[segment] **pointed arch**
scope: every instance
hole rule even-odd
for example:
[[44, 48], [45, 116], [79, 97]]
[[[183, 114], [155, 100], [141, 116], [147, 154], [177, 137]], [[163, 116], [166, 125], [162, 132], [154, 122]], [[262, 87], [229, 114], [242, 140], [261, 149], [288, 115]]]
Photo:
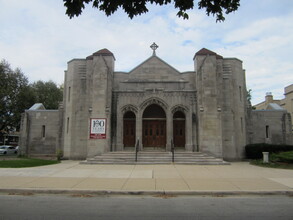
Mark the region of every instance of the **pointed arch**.
[[138, 108], [135, 106], [131, 104], [130, 104], [123, 106], [121, 109], [121, 111], [123, 116], [126, 112], [130, 111], [134, 113], [136, 115], [138, 111]]
[[168, 105], [165, 101], [161, 99], [156, 97], [151, 97], [153, 98], [150, 98], [146, 100], [140, 105], [140, 109], [144, 110], [146, 107], [152, 104], [156, 104], [163, 108], [166, 111], [168, 109]]
[[127, 147], [133, 147], [135, 146], [136, 132], [136, 121], [137, 107], [133, 106], [135, 105], [128, 104], [128, 105], [122, 107], [121, 110], [123, 117], [123, 144], [124, 148]]
[[187, 107], [183, 105], [179, 105], [181, 104], [177, 105], [176, 105], [171, 108], [171, 111], [173, 115], [175, 112], [180, 111], [184, 113], [186, 116], [186, 114], [189, 110], [188, 107]]

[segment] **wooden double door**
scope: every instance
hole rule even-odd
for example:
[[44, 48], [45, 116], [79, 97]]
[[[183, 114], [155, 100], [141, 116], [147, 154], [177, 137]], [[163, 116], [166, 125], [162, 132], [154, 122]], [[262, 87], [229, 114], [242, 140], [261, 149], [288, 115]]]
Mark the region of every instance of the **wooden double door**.
[[[165, 148], [166, 146], [166, 120], [143, 120], [143, 131], [142, 129], [143, 145], [144, 147]], [[136, 139], [136, 121], [129, 119], [124, 120], [123, 133], [123, 143], [125, 147], [134, 147]], [[174, 146], [177, 148], [185, 148], [185, 140], [186, 136], [185, 129], [185, 120], [173, 120], [173, 136]]]
[[143, 146], [145, 147], [164, 148], [166, 147], [166, 120], [143, 120]]

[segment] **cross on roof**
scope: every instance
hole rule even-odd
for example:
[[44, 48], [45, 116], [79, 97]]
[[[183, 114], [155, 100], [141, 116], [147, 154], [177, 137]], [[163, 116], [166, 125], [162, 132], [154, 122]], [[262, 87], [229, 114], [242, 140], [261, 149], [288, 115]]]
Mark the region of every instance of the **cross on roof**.
[[155, 42], [149, 47], [153, 50], [153, 56], [156, 56], [155, 50], [159, 47]]

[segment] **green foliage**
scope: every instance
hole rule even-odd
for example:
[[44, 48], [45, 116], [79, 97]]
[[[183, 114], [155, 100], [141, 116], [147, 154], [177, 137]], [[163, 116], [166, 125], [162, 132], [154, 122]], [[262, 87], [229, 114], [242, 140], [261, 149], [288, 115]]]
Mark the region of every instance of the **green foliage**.
[[57, 159], [59, 161], [62, 159], [63, 155], [63, 151], [60, 149], [58, 149], [56, 153]]
[[8, 133], [13, 130], [19, 130], [20, 127], [21, 115], [25, 110], [30, 108], [33, 104], [38, 103], [43, 103], [46, 109], [58, 109], [59, 102], [62, 101], [63, 89], [58, 87], [55, 83], [51, 81], [47, 82], [39, 81], [32, 84], [28, 84], [28, 79], [20, 69], [13, 70], [8, 62], [3, 59], [0, 63], [0, 132], [4, 133]]
[[31, 87], [34, 93], [35, 99], [35, 103], [42, 103], [45, 107], [47, 109], [58, 109], [59, 102], [62, 101], [63, 93], [61, 88], [60, 88], [52, 81], [45, 82], [41, 81], [37, 81], [31, 85]]
[[257, 144], [250, 144], [245, 146], [246, 156], [246, 158], [251, 159], [259, 159], [263, 157], [262, 152], [276, 153], [277, 152], [292, 151], [293, 149], [293, 145], [278, 145], [270, 144], [261, 143]]
[[248, 90], [247, 91], [247, 100], [250, 104], [252, 96], [252, 94], [251, 96], [252, 90], [250, 89]]
[[[106, 15], [109, 16], [116, 12], [121, 7], [124, 11], [131, 19], [135, 16], [143, 14], [148, 12], [147, 4], [165, 5], [174, 4], [174, 8], [179, 10], [177, 16], [181, 17], [184, 19], [188, 19], [188, 15], [186, 11], [194, 8], [194, 0], [173, 0], [175, 1], [167, 0], [139, 0], [141, 1], [133, 0], [63, 0], [64, 4], [66, 8], [66, 14], [71, 18], [75, 16], [79, 16], [82, 12], [85, 7], [85, 4], [88, 4], [92, 2], [92, 7], [96, 8], [101, 11], [105, 12]], [[211, 15], [216, 16], [216, 21], [224, 21], [225, 19], [222, 13], [228, 14], [237, 10], [240, 5], [240, 0], [198, 0], [198, 9], [205, 9], [208, 16]]]
[[0, 168], [16, 168], [31, 167], [42, 166], [46, 165], [50, 165], [60, 163], [59, 161], [53, 160], [48, 160], [29, 158], [20, 158], [22, 159], [8, 160], [1, 160], [0, 163]]
[[270, 157], [270, 161], [275, 162], [280, 162], [289, 163], [293, 164], [293, 151], [286, 151], [288, 152], [273, 153]]
[[27, 77], [25, 77], [21, 70], [17, 69], [13, 70], [10, 66], [9, 63], [4, 60], [0, 61], [0, 130], [7, 132], [16, 128], [18, 129], [20, 125], [21, 113], [26, 109], [31, 106], [34, 102], [32, 91], [29, 86]]
[[258, 166], [270, 168], [288, 169], [293, 169], [293, 164], [281, 163], [263, 163], [263, 161], [261, 160], [253, 160], [249, 163], [257, 166]]

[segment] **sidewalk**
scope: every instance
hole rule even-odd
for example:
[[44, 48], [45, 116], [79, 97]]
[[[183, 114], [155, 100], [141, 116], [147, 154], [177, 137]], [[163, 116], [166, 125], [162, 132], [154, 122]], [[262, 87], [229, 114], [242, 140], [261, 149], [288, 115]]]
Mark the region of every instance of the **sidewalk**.
[[159, 194], [163, 193], [170, 194], [192, 194], [196, 195], [209, 194], [225, 194], [229, 195], [240, 194], [256, 194], [260, 195], [273, 194], [288, 194], [293, 195], [293, 170], [264, 168], [251, 165], [247, 162], [234, 162], [229, 165], [178, 165], [174, 164], [168, 165], [87, 165], [79, 164], [79, 161], [62, 161], [61, 164], [52, 165], [33, 168], [0, 168], [0, 192], [17, 193], [29, 192], [34, 193], [88, 193], [101, 194], [105, 193], [122, 194]]

